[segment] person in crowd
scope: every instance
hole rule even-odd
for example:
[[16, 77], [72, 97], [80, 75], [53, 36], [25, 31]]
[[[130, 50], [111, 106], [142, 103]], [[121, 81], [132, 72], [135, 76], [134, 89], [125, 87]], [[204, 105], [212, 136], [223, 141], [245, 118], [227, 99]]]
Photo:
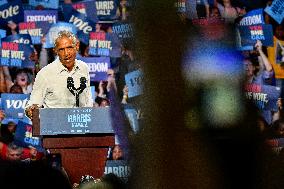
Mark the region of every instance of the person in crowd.
[[80, 95], [79, 103], [80, 101], [79, 107], [93, 107], [93, 102], [90, 87], [90, 77], [88, 68], [87, 64], [79, 60], [76, 60], [76, 54], [79, 48], [79, 44], [77, 39], [74, 34], [68, 31], [60, 31], [55, 41], [54, 50], [59, 57], [53, 62], [40, 70], [37, 75], [35, 80], [34, 87], [25, 111], [27, 116], [32, 119], [32, 112], [34, 108], [42, 107], [47, 108], [51, 108], [62, 107], [69, 108], [76, 107], [76, 100], [73, 94], [71, 93], [73, 89], [68, 90], [67, 85], [67, 78], [72, 77], [74, 81], [73, 85], [77, 88], [80, 86], [80, 81], [83, 76], [86, 80], [86, 87]]
[[11, 121], [8, 121], [7, 125], [5, 125], [1, 126], [1, 134], [0, 141], [5, 143], [8, 144], [14, 141], [14, 137], [17, 125], [17, 123], [13, 120], [9, 120]]
[[210, 7], [208, 1], [209, 0], [196, 0], [196, 9], [198, 17], [199, 18], [209, 18], [210, 12]]
[[0, 125], [1, 127], [1, 123], [5, 117], [5, 112], [4, 111], [0, 109]]
[[108, 159], [113, 160], [121, 160], [125, 159], [123, 157], [123, 152], [120, 146], [118, 145], [116, 145], [111, 149], [110, 158]]
[[262, 45], [261, 41], [258, 40], [255, 45], [256, 51], [257, 52], [256, 56], [253, 56], [253, 55], [248, 58], [245, 59], [244, 62], [246, 74], [245, 76], [246, 78], [246, 82], [249, 83], [261, 84], [261, 85], [265, 84], [269, 84], [267, 82], [268, 78], [269, 80], [272, 76], [273, 78], [273, 70], [271, 65], [267, 57], [264, 53], [262, 49]]
[[7, 145], [1, 142], [0, 143], [0, 156], [2, 160], [21, 161], [19, 160], [21, 160], [21, 158], [23, 152], [23, 148], [16, 145], [12, 142]]
[[241, 9], [238, 7], [236, 7], [232, 6], [231, 1], [232, 0], [222, 0], [222, 3], [220, 3], [215, 0], [215, 6], [218, 8], [222, 18], [224, 18], [226, 23], [234, 23], [236, 18], [237, 19], [240, 16], [245, 14], [245, 9]]
[[12, 86], [15, 85], [15, 84], [20, 86], [21, 87], [24, 94], [30, 94], [32, 90], [33, 87], [32, 78], [31, 74], [25, 69], [17, 69], [15, 75], [16, 75], [14, 81], [11, 76], [9, 68], [6, 66], [3, 67], [3, 68], [5, 76], [7, 87], [8, 91], [10, 91]]
[[126, 189], [126, 183], [120, 178], [116, 175], [112, 173], [107, 173], [109, 174], [106, 174], [101, 177], [101, 181], [109, 184], [112, 188], [113, 189]]

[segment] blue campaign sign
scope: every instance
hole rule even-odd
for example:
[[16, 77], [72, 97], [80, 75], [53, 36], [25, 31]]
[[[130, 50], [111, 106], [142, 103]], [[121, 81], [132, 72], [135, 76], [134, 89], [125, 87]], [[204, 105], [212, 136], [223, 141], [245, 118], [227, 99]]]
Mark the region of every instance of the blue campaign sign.
[[65, 20], [70, 18], [72, 14], [72, 11], [75, 10], [80, 13], [84, 15], [91, 21], [95, 23], [99, 22], [98, 21], [98, 18], [97, 18], [95, 1], [83, 1], [79, 2], [70, 4], [63, 4], [63, 12]]
[[69, 18], [66, 18], [65, 21], [70, 23], [76, 26], [77, 30], [78, 30], [77, 35], [80, 41], [86, 44], [88, 44], [89, 40], [89, 33], [95, 29], [95, 23], [88, 19], [85, 15], [80, 13], [77, 11], [73, 9]]
[[56, 10], [25, 10], [24, 13], [24, 22], [38, 22], [47, 21], [51, 23], [57, 23], [58, 19], [58, 11]]
[[[272, 26], [268, 24], [263, 24], [265, 25], [259, 25], [243, 26], [239, 26], [238, 28], [241, 41], [241, 44], [239, 48], [241, 50], [252, 50], [257, 40], [263, 41], [262, 42], [263, 46], [273, 46], [273, 37]], [[250, 49], [245, 49], [242, 47], [250, 47]]]
[[34, 68], [34, 62], [30, 60], [30, 57], [34, 50], [31, 45], [12, 42], [8, 42], [2, 41], [1, 58], [0, 66], [1, 65], [2, 66], [19, 67]]
[[271, 5], [272, 6], [268, 6], [263, 10], [269, 15], [276, 21], [277, 21], [280, 25], [284, 17], [284, 0], [274, 0]]
[[117, 22], [113, 24], [112, 29], [114, 33], [116, 33], [121, 40], [122, 41], [128, 40], [129, 39], [133, 39], [133, 28], [131, 24], [132, 23], [126, 22]]
[[132, 108], [125, 108], [124, 111], [130, 123], [130, 125], [132, 128], [135, 134], [136, 133], [139, 131], [138, 119], [137, 118], [137, 113], [136, 109]]
[[19, 24], [19, 33], [22, 34], [29, 34], [31, 38], [33, 44], [40, 44], [42, 43], [41, 40], [43, 36], [47, 33], [52, 24], [50, 22], [46, 21], [42, 21], [38, 22], [23, 22]]
[[95, 2], [96, 4], [97, 16], [100, 21], [110, 21], [118, 19], [118, 16], [116, 14], [118, 6], [118, 0], [96, 0]]
[[16, 145], [27, 148], [31, 146], [35, 148], [39, 151], [43, 151], [42, 140], [41, 138], [37, 137], [33, 137], [32, 134], [32, 125], [29, 124], [25, 122], [21, 121], [19, 121], [17, 125], [16, 131], [15, 132], [14, 141]]
[[257, 9], [253, 10], [244, 15], [242, 19], [240, 21], [239, 25], [242, 26], [256, 25], [265, 24], [264, 18], [263, 15], [263, 9]]
[[23, 21], [24, 10], [23, 9], [21, 0], [15, 0], [8, 3], [1, 5], [0, 8], [1, 15], [0, 22], [1, 25], [8, 25], [6, 24], [10, 21], [13, 21], [14, 23], [18, 23]]
[[15, 35], [10, 35], [2, 39], [2, 41], [7, 42], [13, 42], [23, 44], [32, 44], [31, 36], [28, 34], [13, 34]]
[[5, 4], [8, 3], [7, 0], [0, 0], [0, 6]]
[[123, 181], [127, 181], [131, 171], [130, 166], [129, 166], [127, 161], [123, 160], [107, 160], [106, 162], [104, 174], [107, 174], [112, 173], [121, 178]]
[[0, 47], [1, 49], [1, 44], [2, 38], [6, 37], [6, 30], [4, 30], [0, 29]]
[[35, 7], [39, 5], [41, 5], [45, 8], [58, 9], [59, 5], [59, 0], [29, 0], [29, 4]]
[[142, 94], [143, 90], [143, 74], [140, 70], [136, 70], [136, 71], [131, 72], [125, 75], [125, 82], [128, 87], [128, 96], [129, 98], [137, 96]]
[[249, 84], [245, 86], [245, 94], [247, 99], [252, 101], [258, 108], [262, 110], [266, 110], [277, 111], [278, 109], [277, 105], [277, 101], [280, 96], [280, 88], [278, 87], [267, 85]]
[[108, 57], [80, 57], [79, 59], [86, 63], [87, 63], [88, 67], [89, 67], [89, 71], [91, 79], [91, 81], [106, 81], [107, 79], [107, 71], [110, 67], [110, 58]]
[[7, 118], [19, 119], [23, 119], [24, 117], [24, 109], [29, 99], [30, 94], [19, 94], [7, 93], [3, 93], [1, 94], [2, 108], [5, 113]]
[[89, 53], [90, 55], [99, 56], [121, 57], [121, 43], [118, 37], [115, 33], [95, 32], [90, 32], [89, 45]]
[[72, 24], [64, 22], [58, 22], [60, 23], [56, 23], [51, 26], [46, 36], [46, 41], [43, 45], [44, 48], [53, 48], [54, 46], [54, 42], [57, 37], [59, 32], [64, 30], [69, 31], [75, 34], [77, 34], [77, 30], [75, 26]]

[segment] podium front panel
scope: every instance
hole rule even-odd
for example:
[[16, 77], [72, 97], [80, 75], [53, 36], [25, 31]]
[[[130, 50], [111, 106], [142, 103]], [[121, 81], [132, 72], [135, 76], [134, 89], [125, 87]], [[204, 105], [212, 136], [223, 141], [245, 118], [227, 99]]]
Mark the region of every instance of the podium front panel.
[[105, 134], [110, 133], [114, 133], [111, 122], [111, 118], [110, 111], [109, 107], [101, 107], [99, 108], [44, 108], [39, 110], [40, 122], [40, 135], [44, 136], [45, 135], [65, 135], [74, 134], [79, 135], [77, 134], [100, 133]]

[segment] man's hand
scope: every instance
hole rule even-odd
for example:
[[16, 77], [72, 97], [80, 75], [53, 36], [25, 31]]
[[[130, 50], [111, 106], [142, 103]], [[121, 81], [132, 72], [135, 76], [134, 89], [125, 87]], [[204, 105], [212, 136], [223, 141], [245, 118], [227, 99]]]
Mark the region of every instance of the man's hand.
[[38, 109], [40, 107], [36, 104], [33, 104], [33, 105], [27, 108], [26, 108], [25, 112], [28, 118], [29, 117], [32, 121], [33, 117], [33, 111], [34, 109]]

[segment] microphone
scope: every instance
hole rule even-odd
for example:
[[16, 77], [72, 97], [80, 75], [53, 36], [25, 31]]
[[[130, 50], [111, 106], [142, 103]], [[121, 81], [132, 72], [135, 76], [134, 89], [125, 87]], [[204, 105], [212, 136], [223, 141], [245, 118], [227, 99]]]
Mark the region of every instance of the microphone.
[[70, 92], [75, 96], [75, 92], [76, 88], [74, 86], [74, 81], [72, 77], [68, 77], [67, 80], [67, 87]]
[[80, 80], [80, 86], [79, 88], [75, 88], [74, 83], [74, 81], [72, 77], [68, 77], [67, 80], [67, 87], [70, 92], [75, 96], [76, 100], [76, 106], [79, 107], [79, 93], [80, 95], [87, 86], [86, 85], [86, 81], [87, 81], [85, 77], [81, 77]]

